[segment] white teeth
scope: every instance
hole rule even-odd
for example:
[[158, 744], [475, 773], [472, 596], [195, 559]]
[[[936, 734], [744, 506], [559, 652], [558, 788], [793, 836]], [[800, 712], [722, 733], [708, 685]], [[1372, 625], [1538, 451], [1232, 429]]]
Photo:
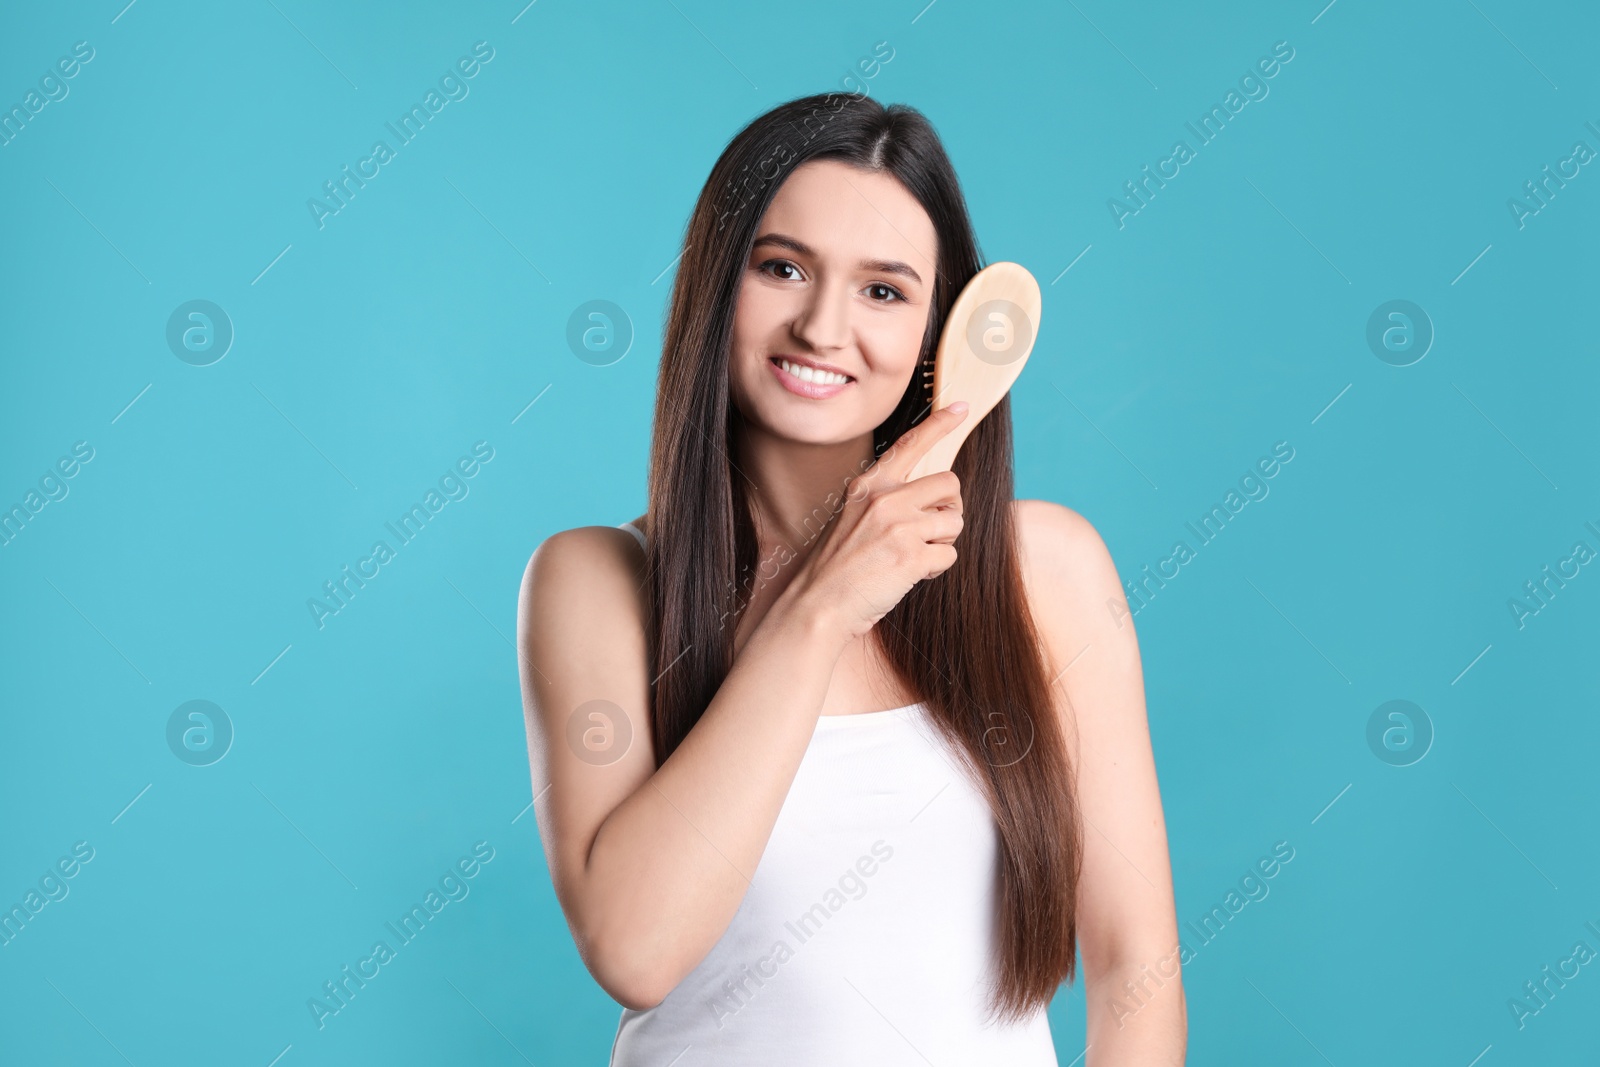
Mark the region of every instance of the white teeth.
[[796, 364], [789, 361], [780, 359], [780, 366], [787, 373], [803, 381], [819, 384], [842, 384], [851, 380], [847, 376]]

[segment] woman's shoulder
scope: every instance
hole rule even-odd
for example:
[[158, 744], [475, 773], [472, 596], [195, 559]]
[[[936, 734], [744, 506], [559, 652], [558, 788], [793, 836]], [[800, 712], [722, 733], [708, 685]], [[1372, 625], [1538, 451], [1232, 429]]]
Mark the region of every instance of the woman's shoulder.
[[596, 609], [618, 619], [642, 613], [644, 555], [636, 537], [619, 525], [587, 525], [559, 531], [546, 537], [534, 550], [525, 567], [518, 611], [525, 621], [534, 613], [556, 618], [573, 610], [588, 613]]
[[1025, 564], [1046, 572], [1079, 571], [1109, 562], [1109, 553], [1098, 531], [1087, 518], [1067, 506], [1048, 500], [1026, 499], [1011, 502]]
[[631, 526], [642, 535], [647, 535], [647, 517], [641, 516], [625, 524], [580, 526], [558, 531], [548, 536], [534, 549], [533, 560], [542, 555], [599, 562], [591, 557], [614, 557], [618, 548], [634, 547], [634, 554], [622, 553], [626, 558], [638, 554], [639, 539], [623, 526]]
[[1023, 574], [1032, 609], [1071, 645], [1082, 645], [1097, 618], [1091, 613], [1104, 612], [1103, 619], [1117, 620], [1127, 616], [1125, 592], [1109, 551], [1099, 532], [1087, 518], [1069, 507], [1051, 501], [1030, 499], [1013, 501]]
[[1131, 701], [1142, 700], [1141, 664], [1137, 637], [1123, 584], [1101, 535], [1087, 519], [1070, 508], [1049, 501], [1027, 500], [1014, 502], [1023, 577], [1030, 613], [1046, 650], [1048, 673], [1069, 691], [1070, 698], [1058, 704], [1071, 760], [1076, 764], [1081, 754], [1080, 730], [1093, 729], [1093, 736], [1104, 737], [1107, 729], [1132, 729]]

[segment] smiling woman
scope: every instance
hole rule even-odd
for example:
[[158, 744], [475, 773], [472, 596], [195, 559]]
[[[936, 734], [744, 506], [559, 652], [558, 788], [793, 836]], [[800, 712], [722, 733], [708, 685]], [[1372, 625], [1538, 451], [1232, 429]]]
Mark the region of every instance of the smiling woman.
[[[1083, 954], [1094, 1065], [1182, 1063], [1185, 1035], [1181, 981], [1129, 1022], [1113, 1014], [1113, 997], [1177, 943], [1166, 844], [1132, 625], [1112, 626], [1102, 606], [1121, 591], [1106, 548], [1086, 520], [1057, 504], [1012, 499], [1010, 399], [975, 423], [950, 468], [912, 477], [919, 461], [967, 416], [960, 401], [930, 413], [924, 382], [953, 303], [982, 263], [956, 175], [930, 123], [912, 108], [833, 94], [784, 103], [740, 131], [713, 167], [689, 223], [664, 335], [650, 463], [648, 513], [632, 522], [557, 532], [535, 551], [523, 578], [518, 639], [535, 813], [557, 897], [589, 972], [622, 1005], [612, 1066], [924, 1062], [930, 1050], [949, 1063], [1042, 1067], [1058, 1062], [1046, 1009]], [[763, 177], [737, 212], [718, 207], [744, 174]]]
[[[752, 244], [733, 327], [730, 374], [733, 398], [740, 411], [771, 404], [760, 432], [788, 441], [836, 442], [874, 412], [893, 410], [917, 364], [927, 330], [938, 241], [930, 217], [897, 179], [883, 172], [864, 171], [838, 160], [818, 159], [796, 167], [775, 197]], [[839, 402], [819, 407], [806, 401], [834, 398]], [[887, 250], [893, 258], [875, 257], [872, 250]]]

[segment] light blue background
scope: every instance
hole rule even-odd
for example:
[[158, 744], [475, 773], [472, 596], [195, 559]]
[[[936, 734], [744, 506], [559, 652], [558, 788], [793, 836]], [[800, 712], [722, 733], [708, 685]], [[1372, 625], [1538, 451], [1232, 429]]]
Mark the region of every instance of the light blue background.
[[[882, 40], [895, 50], [869, 91], [923, 109], [946, 139], [987, 257], [1028, 265], [1046, 293], [1040, 342], [1014, 393], [1018, 494], [1067, 503], [1097, 525], [1125, 578], [1156, 562], [1280, 440], [1295, 458], [1137, 617], [1181, 922], [1197, 922], [1277, 840], [1296, 856], [1186, 969], [1193, 1064], [1552, 1064], [1595, 1054], [1600, 964], [1590, 964], [1519, 1031], [1506, 1002], [1600, 923], [1600, 863], [1595, 848], [1600, 567], [1590, 564], [1521, 629], [1506, 604], [1580, 540], [1600, 550], [1595, 305], [1600, 166], [1590, 164], [1520, 229], [1506, 202], [1580, 140], [1600, 151], [1595, 9], [1572, 1], [1525, 9], [1504, 0], [1176, 5], [911, 3], [760, 6], [689, 1], [399, 4], [100, 2], [9, 7], [0, 18], [0, 102], [9, 109], [80, 39], [96, 55], [0, 154], [5, 256], [0, 298], [0, 505], [10, 508], [80, 439], [95, 456], [0, 554], [4, 688], [0, 904], [11, 905], [81, 839], [96, 855], [0, 954], [0, 1062], [85, 1064], [604, 1063], [619, 1011], [584, 972], [553, 895], [533, 819], [513, 647], [517, 583], [530, 552], [551, 532], [640, 513], [663, 309], [686, 217], [717, 153], [742, 124], [779, 101], [832, 88]], [[320, 1032], [305, 1005], [480, 840], [496, 851], [457, 901]], [[479, 440], [495, 449], [469, 488], [320, 630], [305, 605]], [[480, 39], [495, 58], [322, 230], [305, 205]], [[1280, 41], [1296, 54], [1210, 145], [1120, 230], [1106, 205]], [[1425, 308], [1437, 337], [1420, 363], [1391, 367], [1366, 346], [1367, 316], [1391, 298]], [[168, 315], [192, 298], [222, 305], [237, 333], [225, 359], [196, 368], [166, 347]], [[623, 306], [637, 334], [625, 359], [597, 368], [566, 347], [568, 315], [593, 298]], [[221, 762], [193, 768], [167, 748], [167, 718], [192, 698], [224, 707], [237, 734]], [[1425, 759], [1395, 768], [1368, 749], [1367, 718], [1391, 698], [1421, 705], [1437, 733]], [[1050, 1013], [1064, 1065], [1083, 1051], [1084, 994], [1070, 987]]]

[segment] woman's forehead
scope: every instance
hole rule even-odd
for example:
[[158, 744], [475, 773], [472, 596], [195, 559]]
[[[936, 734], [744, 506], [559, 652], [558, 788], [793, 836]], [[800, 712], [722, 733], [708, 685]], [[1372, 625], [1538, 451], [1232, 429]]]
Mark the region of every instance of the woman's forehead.
[[757, 230], [757, 237], [778, 233], [809, 250], [811, 254], [840, 267], [852, 270], [863, 261], [901, 261], [911, 264], [924, 279], [932, 277], [937, 240], [933, 223], [920, 204], [893, 175], [886, 171], [865, 171], [834, 160], [815, 160], [799, 166], [778, 189]]

